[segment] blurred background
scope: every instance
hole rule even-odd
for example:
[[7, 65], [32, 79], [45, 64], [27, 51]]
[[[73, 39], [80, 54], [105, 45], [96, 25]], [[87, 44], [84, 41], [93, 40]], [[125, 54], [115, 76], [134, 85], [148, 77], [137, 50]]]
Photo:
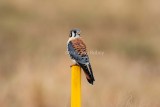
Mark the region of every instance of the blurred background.
[[78, 28], [82, 30], [81, 35], [87, 46], [96, 81], [93, 86], [87, 82], [83, 73], [82, 74], [82, 107], [160, 107], [160, 24], [160, 0], [83, 0], [79, 1], [75, 0], [70, 0], [66, 1], [62, 0], [14, 0], [10, 1], [2, 0], [0, 2], [0, 107], [70, 107], [70, 66], [72, 62], [66, 52], [66, 45], [69, 35], [69, 31], [73, 28]]

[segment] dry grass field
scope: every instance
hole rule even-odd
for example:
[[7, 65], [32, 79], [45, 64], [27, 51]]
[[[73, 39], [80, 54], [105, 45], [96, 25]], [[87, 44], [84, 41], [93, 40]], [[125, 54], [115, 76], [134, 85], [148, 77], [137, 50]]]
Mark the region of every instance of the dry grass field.
[[89, 85], [86, 80], [82, 72], [82, 107], [160, 107], [160, 6], [159, 8], [160, 1], [156, 0], [97, 0], [87, 1], [83, 0], [79, 1], [75, 0], [70, 0], [66, 1], [62, 0], [14, 0], [10, 1], [2, 0], [0, 2], [0, 107], [70, 107], [70, 66], [72, 62], [66, 52], [66, 43], [68, 39], [70, 29], [75, 28], [80, 28], [82, 32], [82, 36], [87, 45], [88, 50], [96, 81], [93, 86]]

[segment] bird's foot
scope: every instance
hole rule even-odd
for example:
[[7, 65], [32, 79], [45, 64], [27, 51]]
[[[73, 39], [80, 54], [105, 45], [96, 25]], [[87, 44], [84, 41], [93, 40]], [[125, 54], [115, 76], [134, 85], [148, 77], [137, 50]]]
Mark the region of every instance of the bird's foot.
[[74, 66], [78, 66], [78, 64], [76, 63], [71, 65], [70, 66], [70, 67]]

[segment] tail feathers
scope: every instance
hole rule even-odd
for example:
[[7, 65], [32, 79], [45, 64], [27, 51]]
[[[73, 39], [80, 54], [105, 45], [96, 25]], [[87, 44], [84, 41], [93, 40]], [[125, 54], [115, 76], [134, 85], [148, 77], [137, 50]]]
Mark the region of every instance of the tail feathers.
[[94, 81], [90, 79], [87, 79], [88, 82], [93, 85], [93, 83]]
[[95, 81], [93, 77], [89, 74], [89, 75], [85, 73], [87, 72], [84, 72], [86, 76], [87, 81], [91, 84], [93, 85], [94, 80]]
[[80, 64], [79, 62], [79, 64], [83, 70], [86, 76], [87, 81], [91, 84], [93, 85], [94, 80], [95, 81], [92, 70], [90, 63], [89, 66], [88, 66], [84, 64]]
[[94, 76], [92, 70], [91, 64], [89, 64], [89, 67], [90, 71], [93, 81], [95, 81]]

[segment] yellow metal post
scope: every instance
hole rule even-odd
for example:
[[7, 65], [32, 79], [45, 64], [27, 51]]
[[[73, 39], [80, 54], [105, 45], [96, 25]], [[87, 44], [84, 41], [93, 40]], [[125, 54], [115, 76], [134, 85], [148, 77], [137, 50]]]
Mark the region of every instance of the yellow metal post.
[[77, 65], [73, 65], [71, 68], [71, 107], [81, 107], [81, 70], [80, 66]]

